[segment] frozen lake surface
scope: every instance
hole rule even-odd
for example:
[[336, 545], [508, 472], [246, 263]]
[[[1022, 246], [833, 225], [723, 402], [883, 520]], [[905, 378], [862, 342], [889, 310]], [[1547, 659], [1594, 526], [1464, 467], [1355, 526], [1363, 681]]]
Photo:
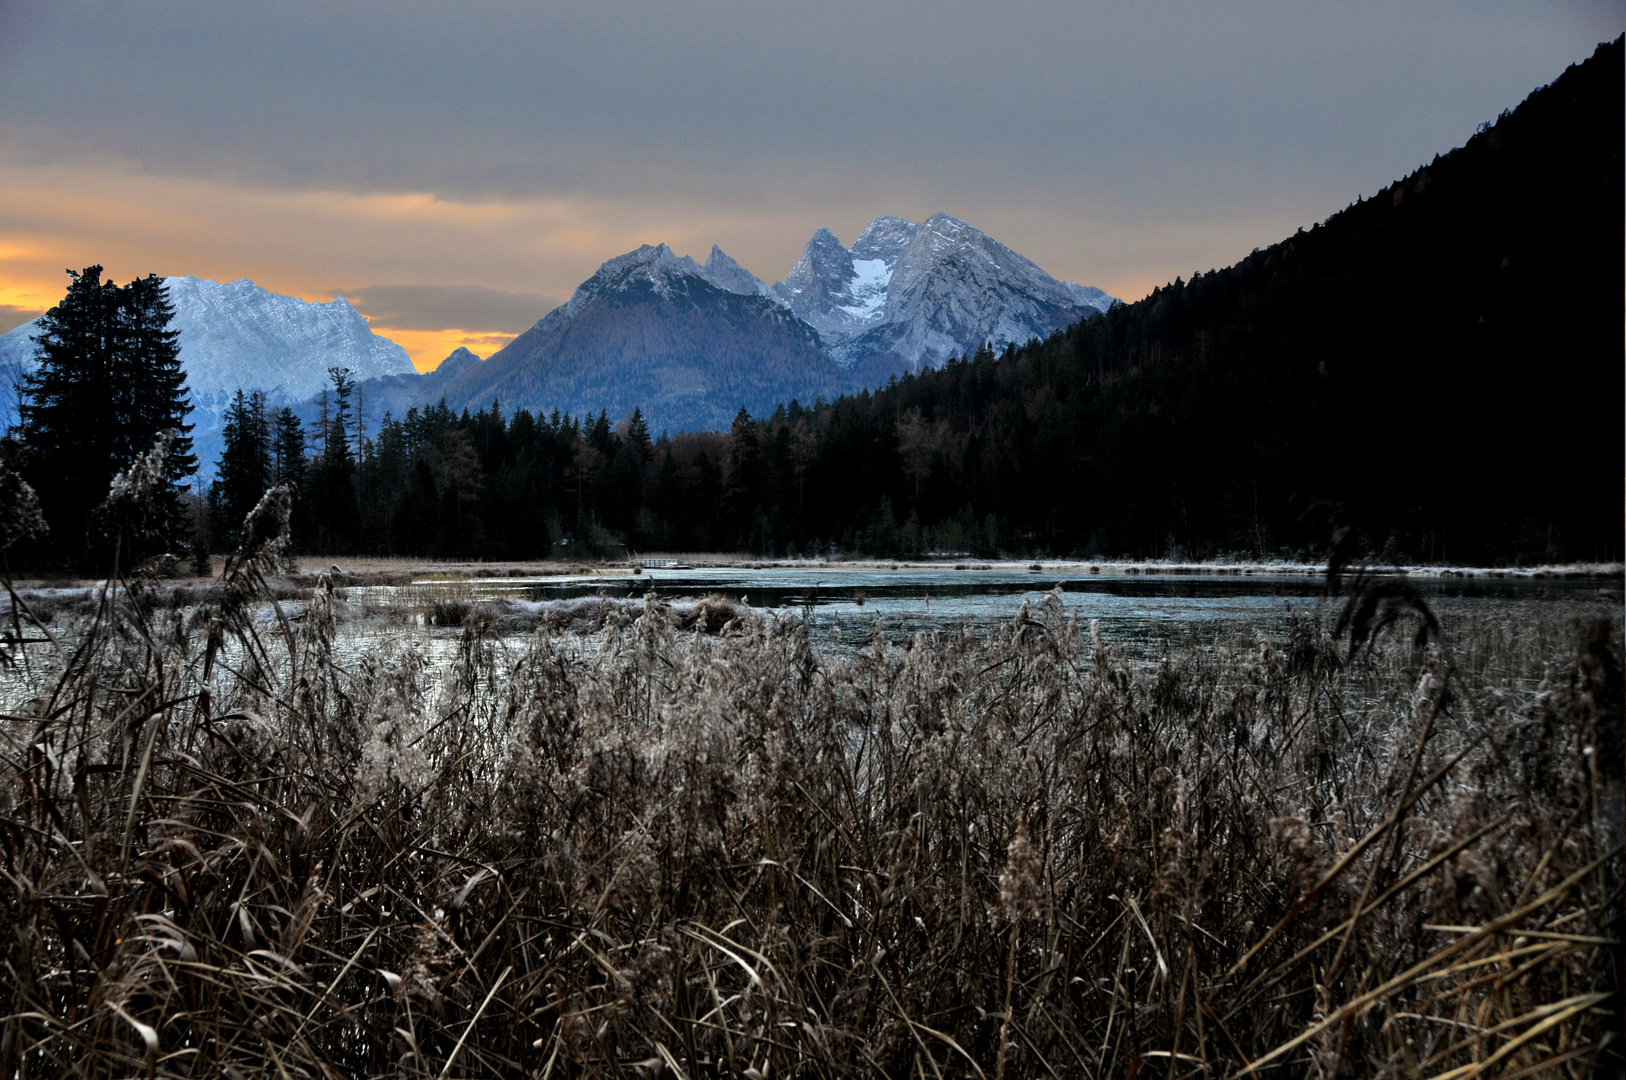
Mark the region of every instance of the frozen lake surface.
[[[1064, 565], [1033, 570], [1019, 564], [958, 569], [949, 566], [853, 567], [838, 565], [663, 568], [532, 579], [488, 579], [347, 591], [376, 601], [410, 603], [449, 594], [476, 602], [506, 597], [535, 603], [589, 598], [636, 599], [652, 592], [668, 602], [719, 594], [761, 610], [808, 618], [818, 639], [834, 635], [849, 647], [871, 640], [878, 624], [888, 641], [906, 641], [921, 630], [955, 631], [968, 624], [976, 628], [1015, 617], [1024, 603], [1036, 604], [1055, 591], [1066, 609], [1084, 624], [1098, 618], [1105, 634], [1136, 652], [1160, 652], [1162, 647], [1249, 629], [1271, 634], [1285, 627], [1291, 613], [1337, 610], [1343, 599], [1325, 597], [1325, 579], [1317, 572], [1091, 572], [1088, 566]], [[1553, 603], [1592, 607], [1609, 598], [1620, 601], [1622, 584], [1616, 579], [1413, 575], [1408, 579], [1442, 618], [1516, 605]]]
[[[650, 592], [681, 609], [704, 597], [717, 594], [767, 614], [808, 619], [814, 644], [852, 651], [870, 643], [878, 632], [892, 645], [906, 645], [920, 632], [956, 633], [964, 628], [979, 634], [1054, 595], [1083, 628], [1098, 619], [1105, 638], [1142, 663], [1221, 641], [1283, 640], [1294, 612], [1332, 623], [1345, 601], [1327, 596], [1321, 571], [1303, 567], [1239, 570], [1104, 567], [1008, 564], [965, 567], [822, 564], [630, 569], [619, 567], [559, 576], [426, 579], [407, 585], [339, 587], [340, 629], [332, 653], [334, 662], [348, 668], [370, 652], [418, 648], [439, 668], [456, 657], [463, 631], [458, 624], [430, 625], [426, 615], [438, 603], [522, 608], [532, 612], [580, 610], [600, 597], [608, 604], [640, 600]], [[1439, 618], [1447, 641], [1468, 630], [1519, 633], [1524, 625], [1560, 626], [1574, 618], [1623, 617], [1621, 577], [1482, 572], [1408, 575], [1407, 579]], [[53, 676], [60, 654], [42, 640], [17, 651], [0, 670], [0, 704], [10, 709], [39, 691]], [[593, 629], [561, 630], [564, 646], [592, 654], [601, 638]], [[530, 630], [497, 630], [504, 653], [523, 649]], [[274, 638], [277, 627], [268, 605], [259, 617], [264, 632]], [[305, 603], [289, 599], [285, 609], [297, 616]], [[73, 638], [73, 622], [57, 623], [58, 632]], [[584, 622], [566, 618], [558, 626], [581, 626]]]

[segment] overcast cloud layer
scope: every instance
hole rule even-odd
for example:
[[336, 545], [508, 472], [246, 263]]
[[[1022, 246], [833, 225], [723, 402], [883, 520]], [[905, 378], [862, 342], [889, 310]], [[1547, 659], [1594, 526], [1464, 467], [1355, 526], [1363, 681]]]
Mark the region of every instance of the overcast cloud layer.
[[767, 281], [784, 277], [814, 227], [829, 226], [848, 244], [872, 215], [947, 212], [971, 222], [1056, 274], [1132, 298], [1174, 275], [1223, 264], [1329, 214], [1454, 145], [1624, 28], [1619, 5], [1475, 3], [1350, 5], [1302, 10], [1271, 4], [1090, 5], [1073, 3], [679, 4], [36, 4], [7, 0], [0, 20], [0, 316], [37, 311], [62, 293], [61, 267], [102, 260], [117, 278], [148, 271], [251, 279], [316, 300], [343, 293], [426, 364], [455, 330], [489, 345], [540, 317], [609, 256], [662, 239], [701, 258], [714, 241]]

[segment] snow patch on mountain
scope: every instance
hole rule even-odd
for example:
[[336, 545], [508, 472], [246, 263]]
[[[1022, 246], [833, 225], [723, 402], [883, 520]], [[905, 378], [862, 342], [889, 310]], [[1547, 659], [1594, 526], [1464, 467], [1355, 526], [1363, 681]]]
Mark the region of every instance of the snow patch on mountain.
[[893, 275], [892, 267], [883, 258], [870, 259], [853, 259], [852, 264], [855, 275], [849, 284], [849, 291], [854, 303], [844, 309], [861, 321], [869, 321], [884, 311], [887, 297], [887, 288]]

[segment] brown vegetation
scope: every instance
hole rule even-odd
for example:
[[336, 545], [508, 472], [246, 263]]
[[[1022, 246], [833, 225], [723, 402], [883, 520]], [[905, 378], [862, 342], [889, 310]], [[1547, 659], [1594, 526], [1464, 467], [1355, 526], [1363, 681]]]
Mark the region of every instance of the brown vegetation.
[[40, 697], [0, 721], [1, 1076], [336, 1076], [563, 1075], [1218, 1076], [1285, 1068], [1290, 1075], [1474, 1075], [1619, 1067], [1621, 1004], [1620, 641], [1602, 621], [1581, 635], [1549, 618], [1447, 625], [1444, 645], [1385, 644], [1347, 659], [1323, 626], [1303, 618], [1287, 643], [1239, 643], [1138, 666], [1048, 602], [981, 638], [965, 634], [847, 654], [815, 645], [805, 624], [717, 607], [687, 621], [657, 600], [600, 623], [596, 648], [542, 628], [509, 660], [494, 619], [461, 610], [458, 657], [440, 674], [411, 643], [385, 646], [348, 669], [336, 662], [333, 582], [320, 582], [301, 619], [261, 634], [270, 546], [234, 559], [208, 601], [190, 610], [146, 605], [141, 587], [103, 597]]

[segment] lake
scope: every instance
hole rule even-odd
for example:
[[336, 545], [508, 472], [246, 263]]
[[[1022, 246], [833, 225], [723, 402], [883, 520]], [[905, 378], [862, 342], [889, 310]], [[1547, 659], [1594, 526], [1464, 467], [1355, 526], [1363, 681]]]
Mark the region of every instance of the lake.
[[[1284, 627], [1292, 611], [1336, 610], [1342, 599], [1325, 597], [1321, 571], [1308, 568], [1219, 571], [1106, 568], [1093, 572], [1088, 564], [1057, 564], [1035, 570], [1023, 565], [901, 566], [788, 565], [646, 569], [641, 574], [623, 570], [545, 578], [497, 578], [346, 590], [352, 598], [387, 603], [418, 603], [447, 594], [476, 602], [504, 598], [533, 604], [590, 598], [635, 599], [652, 592], [669, 602], [720, 594], [760, 610], [807, 617], [817, 637], [853, 647], [872, 640], [878, 625], [888, 641], [908, 641], [917, 631], [975, 628], [1014, 617], [1025, 603], [1037, 604], [1053, 590], [1081, 623], [1099, 619], [1105, 634], [1136, 652], [1158, 652], [1164, 644], [1211, 639], [1227, 631], [1274, 632]], [[1523, 605], [1569, 605], [1583, 611], [1621, 603], [1620, 579], [1599, 577], [1453, 572], [1453, 576], [1410, 574], [1408, 580], [1443, 619]]]

